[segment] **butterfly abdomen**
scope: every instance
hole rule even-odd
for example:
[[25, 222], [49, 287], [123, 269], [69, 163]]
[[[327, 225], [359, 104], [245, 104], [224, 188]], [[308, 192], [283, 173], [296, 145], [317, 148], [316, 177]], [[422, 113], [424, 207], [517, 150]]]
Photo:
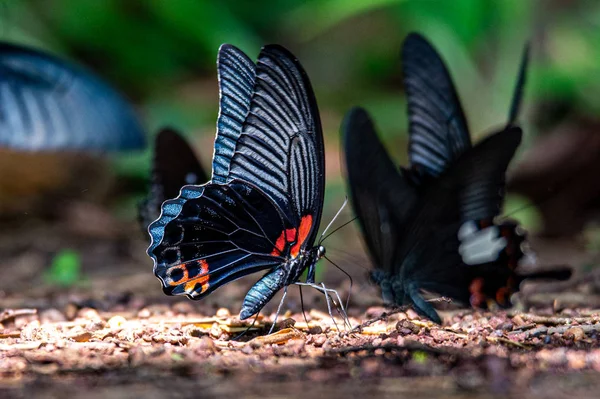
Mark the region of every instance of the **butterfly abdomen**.
[[282, 287], [286, 285], [287, 273], [283, 267], [280, 267], [268, 273], [257, 282], [249, 291], [244, 299], [240, 315], [240, 320], [244, 320], [259, 312], [275, 295]]

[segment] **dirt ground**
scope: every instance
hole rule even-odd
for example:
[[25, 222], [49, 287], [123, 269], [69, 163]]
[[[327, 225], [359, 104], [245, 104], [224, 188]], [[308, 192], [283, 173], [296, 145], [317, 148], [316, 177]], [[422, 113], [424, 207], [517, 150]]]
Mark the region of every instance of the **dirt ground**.
[[[544, 398], [595, 398], [600, 388], [600, 302], [594, 278], [579, 275], [577, 282], [563, 283], [544, 289], [534, 287], [526, 290], [513, 309], [488, 311], [444, 310], [442, 327], [421, 319], [411, 310], [393, 310], [382, 308], [375, 288], [355, 283], [349, 311], [351, 327], [347, 327], [337, 313], [334, 323], [320, 293], [305, 291], [305, 320], [297, 295], [291, 292], [273, 334], [268, 336], [278, 297], [244, 336], [234, 339], [251, 325], [236, 318], [248, 281], [232, 283], [200, 302], [164, 296], [151, 272], [151, 263], [144, 254], [144, 239], [122, 240], [123, 236], [137, 237], [133, 230], [104, 235], [56, 226], [33, 225], [2, 233], [0, 248], [3, 252], [0, 321], [0, 397], [139, 398], [238, 396], [249, 397], [349, 397], [354, 396], [475, 398], [497, 396]], [[55, 251], [69, 241], [82, 255], [84, 277], [78, 286], [63, 288], [43, 284], [42, 271]], [[350, 286], [328, 274], [324, 277], [346, 294]], [[23, 239], [28, 235], [46, 240]]]

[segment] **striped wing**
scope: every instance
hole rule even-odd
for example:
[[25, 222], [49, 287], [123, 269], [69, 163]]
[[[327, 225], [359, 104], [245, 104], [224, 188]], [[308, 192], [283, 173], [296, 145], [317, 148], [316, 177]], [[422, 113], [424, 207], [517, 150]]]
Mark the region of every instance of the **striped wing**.
[[180, 197], [164, 202], [161, 218], [149, 226], [152, 242], [148, 254], [155, 260], [154, 273], [161, 280], [165, 293], [171, 295], [187, 295], [193, 299], [200, 299], [221, 286], [243, 276], [280, 265], [302, 240], [302, 231], [286, 224], [285, 218], [273, 201], [258, 188], [246, 182], [234, 180], [227, 185], [209, 183], [202, 186], [187, 186], [182, 189]]
[[286, 222], [295, 227], [310, 225], [310, 233], [305, 243], [311, 245], [316, 235], [320, 220], [324, 193], [324, 156], [323, 139], [316, 101], [308, 77], [295, 57], [282, 47], [275, 45], [264, 46], [259, 56], [256, 69], [256, 80], [249, 113], [244, 123], [230, 166], [229, 179], [239, 179], [253, 184], [265, 192], [277, 205], [286, 217]]
[[122, 96], [94, 75], [45, 53], [5, 43], [0, 43], [0, 145], [15, 149], [31, 151], [69, 149], [67, 150], [93, 150], [98, 151], [139, 149], [145, 147], [145, 137], [144, 132], [132, 108]]
[[421, 36], [413, 33], [408, 36], [404, 43], [402, 50], [402, 59], [405, 88], [408, 96], [409, 130], [410, 135], [409, 152], [411, 167], [432, 177], [437, 177], [444, 171], [463, 153], [471, 147], [471, 142], [466, 119], [453, 83], [444, 63], [438, 54], [428, 41]]
[[217, 65], [219, 84], [220, 104], [219, 115], [217, 123], [217, 134], [214, 148], [212, 181], [216, 183], [225, 183], [229, 172], [229, 165], [234, 152], [237, 141], [241, 133], [243, 124], [248, 114], [255, 81], [255, 65], [242, 51], [231, 45], [225, 44], [219, 48]]
[[[323, 141], [316, 104], [308, 78], [295, 58], [280, 46], [266, 46], [261, 52], [257, 66], [251, 101], [233, 152], [215, 148], [213, 180], [202, 186], [185, 186], [177, 199], [164, 202], [160, 219], [150, 225], [149, 230], [152, 240], [148, 253], [154, 260], [154, 272], [161, 280], [165, 293], [172, 295], [186, 295], [195, 299], [202, 298], [220, 286], [245, 275], [279, 266], [314, 241], [321, 214], [324, 188], [324, 164]], [[220, 124], [215, 146], [224, 145], [236, 134], [240, 119], [244, 112], [243, 107], [231, 107], [232, 102], [222, 102], [229, 92], [223, 86], [225, 73], [220, 72], [222, 87], [220, 123], [227, 114], [232, 127], [229, 138]], [[233, 110], [242, 111], [233, 116]]]

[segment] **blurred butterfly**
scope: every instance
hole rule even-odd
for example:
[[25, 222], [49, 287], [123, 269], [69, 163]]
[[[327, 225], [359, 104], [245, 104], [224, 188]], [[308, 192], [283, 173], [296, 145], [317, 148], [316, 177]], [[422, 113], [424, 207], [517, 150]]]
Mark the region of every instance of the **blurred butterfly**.
[[147, 231], [149, 224], [159, 218], [162, 204], [165, 200], [177, 197], [183, 185], [202, 184], [209, 180], [197, 157], [185, 138], [172, 128], [164, 128], [159, 131], [155, 139], [150, 188], [147, 198], [142, 201], [139, 206], [139, 220], [143, 230]]
[[472, 146], [466, 120], [451, 78], [442, 60], [430, 44], [421, 35], [411, 34], [405, 40], [402, 51], [404, 79], [408, 99], [410, 168], [398, 170], [377, 137], [373, 124], [366, 111], [357, 107], [348, 113], [342, 126], [344, 152], [351, 199], [369, 251], [376, 268], [371, 277], [380, 286], [384, 301], [400, 305], [412, 305], [417, 312], [438, 323], [440, 318], [432, 305], [423, 298], [421, 290], [425, 290], [475, 306], [486, 306], [488, 298], [506, 305], [510, 294], [518, 289], [519, 279], [514, 270], [524, 257], [524, 234], [515, 222], [497, 219], [504, 199], [505, 172], [521, 140], [521, 129], [513, 125], [517, 114], [524, 84], [527, 54], [526, 49], [507, 127]]
[[214, 150], [211, 180], [206, 184], [184, 186], [178, 198], [163, 203], [161, 217], [148, 227], [152, 242], [147, 253], [154, 259], [154, 272], [161, 282], [165, 293], [169, 295], [186, 295], [192, 299], [201, 299], [225, 284], [247, 275], [261, 271], [268, 271], [250, 290], [243, 301], [240, 319], [245, 319], [259, 312], [282, 287], [285, 295], [288, 285], [297, 283], [302, 273], [308, 268], [307, 284], [314, 284], [316, 262], [324, 253], [324, 247], [314, 245], [322, 211], [324, 191], [324, 148], [318, 109], [309, 79], [297, 59], [283, 47], [275, 45], [266, 46], [261, 50], [256, 65], [241, 51], [231, 45], [223, 45], [219, 50], [217, 63], [220, 89], [220, 106]]
[[51, 150], [78, 150], [107, 151], [139, 149], [145, 147], [145, 137], [143, 129], [131, 106], [120, 94], [92, 73], [44, 52], [8, 43], [0, 43], [0, 146], [18, 150], [32, 151]]

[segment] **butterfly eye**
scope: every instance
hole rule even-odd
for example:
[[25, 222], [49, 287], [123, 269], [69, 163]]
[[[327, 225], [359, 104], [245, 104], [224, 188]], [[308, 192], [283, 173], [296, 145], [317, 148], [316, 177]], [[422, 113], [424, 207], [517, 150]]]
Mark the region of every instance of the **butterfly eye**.
[[326, 252], [326, 251], [325, 247], [321, 245], [317, 249], [317, 259], [319, 259], [325, 256]]

